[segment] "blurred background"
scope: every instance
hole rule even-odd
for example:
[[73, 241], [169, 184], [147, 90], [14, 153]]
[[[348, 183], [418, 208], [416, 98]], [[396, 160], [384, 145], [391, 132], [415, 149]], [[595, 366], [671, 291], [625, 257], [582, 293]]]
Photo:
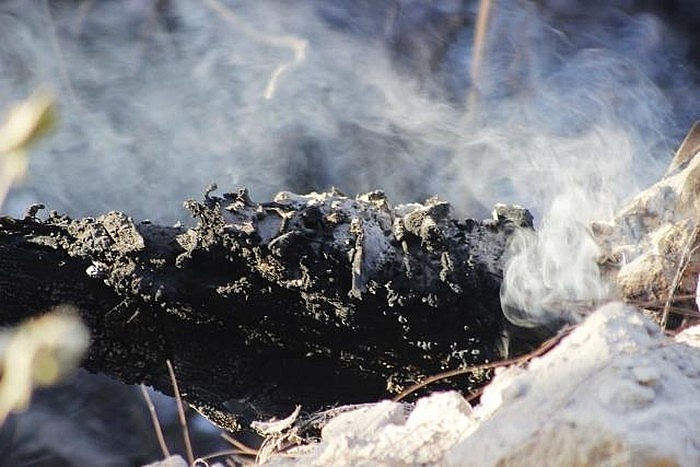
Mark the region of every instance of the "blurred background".
[[224, 191], [246, 184], [255, 200], [269, 199], [282, 188], [302, 192], [336, 187], [350, 195], [377, 188], [384, 189], [395, 203], [417, 201], [438, 193], [465, 215], [484, 215], [494, 202], [517, 202], [541, 212], [559, 181], [550, 175], [574, 164], [579, 177], [617, 178], [618, 187], [602, 186], [618, 197], [660, 175], [672, 151], [698, 114], [699, 6], [693, 1], [632, 1], [521, 0], [480, 2], [491, 5], [479, 43], [475, 43], [479, 1], [438, 0], [350, 1], [339, 0], [251, 1], [213, 0], [5, 0], [0, 3], [0, 106], [6, 106], [40, 88], [47, 88], [59, 97], [61, 118], [58, 132], [33, 153], [28, 181], [5, 208], [14, 215], [36, 200], [72, 216], [95, 215], [108, 210], [122, 210], [135, 217], [166, 223], [188, 219], [180, 205], [185, 197], [199, 198], [206, 184], [216, 181]]
[[[29, 204], [39, 202], [68, 216], [95, 216], [114, 209], [159, 223], [191, 222], [181, 203], [187, 198], [199, 198], [211, 181], [227, 192], [247, 185], [254, 200], [267, 201], [279, 190], [320, 191], [334, 186], [349, 195], [382, 188], [394, 204], [419, 201], [436, 194], [452, 203], [458, 215], [485, 218], [495, 202], [518, 203], [532, 210], [540, 227], [549, 219], [573, 218], [576, 222], [609, 216], [626, 198], [661, 176], [683, 136], [700, 114], [700, 5], [694, 0], [281, 0], [1, 0], [0, 5], [0, 112], [40, 88], [56, 95], [60, 113], [56, 131], [31, 150], [26, 182], [10, 192], [2, 213], [21, 217]], [[12, 465], [85, 465], [80, 448], [95, 454], [88, 464], [132, 466], [157, 453], [152, 432], [138, 392], [82, 373], [61, 389], [41, 392], [29, 413], [13, 418], [0, 431], [0, 452], [30, 452]], [[39, 429], [47, 423], [35, 414], [55, 413], [73, 431]], [[76, 448], [60, 450], [66, 437], [77, 440]]]

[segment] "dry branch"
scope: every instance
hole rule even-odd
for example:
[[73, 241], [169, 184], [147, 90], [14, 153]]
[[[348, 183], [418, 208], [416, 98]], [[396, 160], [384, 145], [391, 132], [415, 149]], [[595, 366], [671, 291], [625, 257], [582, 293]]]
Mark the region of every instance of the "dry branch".
[[[433, 374], [455, 375], [439, 384], [470, 391], [485, 381], [484, 372], [453, 377], [500, 358], [498, 350], [504, 333], [519, 338], [501, 314], [499, 296], [506, 245], [515, 229], [532, 227], [531, 214], [519, 207], [497, 205], [493, 219], [482, 221], [453, 219], [449, 204], [436, 199], [392, 208], [382, 192], [373, 192], [351, 199], [337, 192], [301, 196], [283, 191], [269, 203], [254, 203], [244, 190], [216, 197], [207, 192], [203, 201], [185, 203], [198, 222], [194, 228], [136, 223], [123, 213], [112, 212], [98, 218], [72, 219], [51, 212], [45, 220], [37, 218], [38, 207], [32, 208], [24, 219], [0, 218], [0, 325], [13, 324], [62, 304], [74, 305], [90, 329], [93, 340], [83, 366], [90, 371], [106, 373], [126, 383], [146, 383], [170, 395], [173, 389], [165, 361], [172, 361], [183, 398], [221, 426], [235, 429], [241, 422], [289, 414], [298, 403], [309, 412], [336, 404], [362, 403], [396, 395]], [[639, 303], [657, 303], [658, 316], [668, 316], [679, 297], [694, 297], [700, 265], [697, 230], [700, 157], [681, 148], [667, 177], [638, 196], [611, 221], [594, 223], [592, 230], [603, 250], [603, 270], [617, 283], [620, 297]], [[693, 307], [682, 319], [698, 315]]]
[[[336, 192], [301, 196], [283, 192], [271, 203], [253, 203], [244, 191], [185, 204], [199, 222], [195, 228], [158, 226], [147, 222], [135, 223], [123, 213], [113, 212], [97, 218], [73, 219], [53, 213], [41, 221], [33, 209], [25, 219], [0, 218], [0, 324], [12, 324], [62, 303], [74, 304], [92, 332], [92, 343], [83, 366], [91, 371], [107, 373], [126, 383], [146, 383], [170, 395], [173, 391], [165, 361], [172, 361], [183, 398], [222, 426], [235, 429], [241, 421], [289, 413], [296, 403], [311, 411], [337, 403], [367, 402], [395, 394], [429, 374], [495, 360], [503, 323], [499, 300], [503, 251], [514, 228], [531, 228], [531, 216], [523, 208], [498, 206], [491, 221], [454, 220], [447, 203], [435, 200], [392, 208], [381, 191], [351, 199]], [[482, 381], [474, 375], [460, 386], [466, 390]]]

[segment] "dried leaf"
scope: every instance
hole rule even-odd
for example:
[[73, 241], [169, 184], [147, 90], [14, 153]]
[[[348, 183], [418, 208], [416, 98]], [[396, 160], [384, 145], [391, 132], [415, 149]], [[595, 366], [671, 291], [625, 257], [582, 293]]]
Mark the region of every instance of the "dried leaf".
[[89, 343], [89, 334], [72, 307], [63, 306], [36, 319], [30, 320], [15, 328], [3, 332], [0, 336], [0, 425], [10, 412], [25, 409], [29, 402], [32, 390], [36, 387], [53, 385], [75, 369], [80, 362]]
[[0, 128], [0, 153], [9, 153], [23, 150], [50, 131], [54, 126], [56, 119], [56, 106], [54, 97], [46, 92], [38, 92], [25, 100], [18, 103], [9, 110], [5, 121]]

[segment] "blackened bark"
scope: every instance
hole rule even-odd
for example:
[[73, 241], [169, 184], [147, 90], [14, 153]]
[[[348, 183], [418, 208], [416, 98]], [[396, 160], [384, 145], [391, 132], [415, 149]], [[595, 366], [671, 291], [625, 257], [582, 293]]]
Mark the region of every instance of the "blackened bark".
[[[514, 228], [531, 228], [531, 216], [523, 208], [498, 206], [492, 221], [455, 220], [447, 203], [436, 200], [391, 208], [381, 191], [350, 199], [337, 192], [301, 196], [283, 192], [271, 203], [253, 204], [245, 191], [185, 204], [199, 222], [195, 228], [157, 226], [147, 222], [135, 223], [124, 214], [113, 212], [96, 219], [72, 219], [52, 213], [46, 218], [0, 219], [0, 324], [12, 324], [62, 303], [75, 304], [92, 333], [92, 343], [83, 366], [90, 371], [107, 373], [126, 383], [145, 383], [172, 394], [165, 361], [172, 360], [184, 398], [221, 425], [234, 429], [239, 420], [286, 414], [296, 403], [311, 411], [333, 404], [371, 401], [394, 394], [425, 375], [494, 359], [502, 325], [499, 297], [504, 249]], [[481, 381], [475, 375], [470, 381], [460, 381], [462, 390]]]

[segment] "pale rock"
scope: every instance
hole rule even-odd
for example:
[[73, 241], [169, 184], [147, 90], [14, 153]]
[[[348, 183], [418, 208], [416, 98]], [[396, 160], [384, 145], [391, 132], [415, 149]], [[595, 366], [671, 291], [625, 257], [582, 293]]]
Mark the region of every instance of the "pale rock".
[[[700, 332], [687, 331], [677, 340], [665, 337], [656, 326], [637, 311], [621, 304], [610, 304], [598, 310], [549, 353], [533, 361], [527, 370], [509, 369], [497, 375], [485, 391], [482, 405], [475, 408], [475, 415], [482, 420], [477, 429], [445, 455], [445, 465], [473, 466], [509, 465], [513, 466], [550, 465], [700, 465], [700, 444], [696, 435], [700, 430], [700, 348], [686, 345], [687, 335], [697, 339]], [[512, 390], [513, 386], [530, 388], [525, 392]]]
[[619, 302], [598, 309], [548, 353], [531, 361], [527, 368], [512, 367], [499, 371], [483, 394], [480, 404], [473, 409], [458, 393], [439, 393], [420, 399], [408, 414], [404, 405], [386, 401], [339, 415], [324, 428], [321, 442], [296, 458], [277, 457], [270, 460], [271, 465], [398, 466], [417, 465], [474, 466], [549, 466], [572, 465], [651, 466], [700, 466], [700, 356], [700, 327], [687, 329], [673, 339], [664, 335], [656, 325], [637, 310]]

